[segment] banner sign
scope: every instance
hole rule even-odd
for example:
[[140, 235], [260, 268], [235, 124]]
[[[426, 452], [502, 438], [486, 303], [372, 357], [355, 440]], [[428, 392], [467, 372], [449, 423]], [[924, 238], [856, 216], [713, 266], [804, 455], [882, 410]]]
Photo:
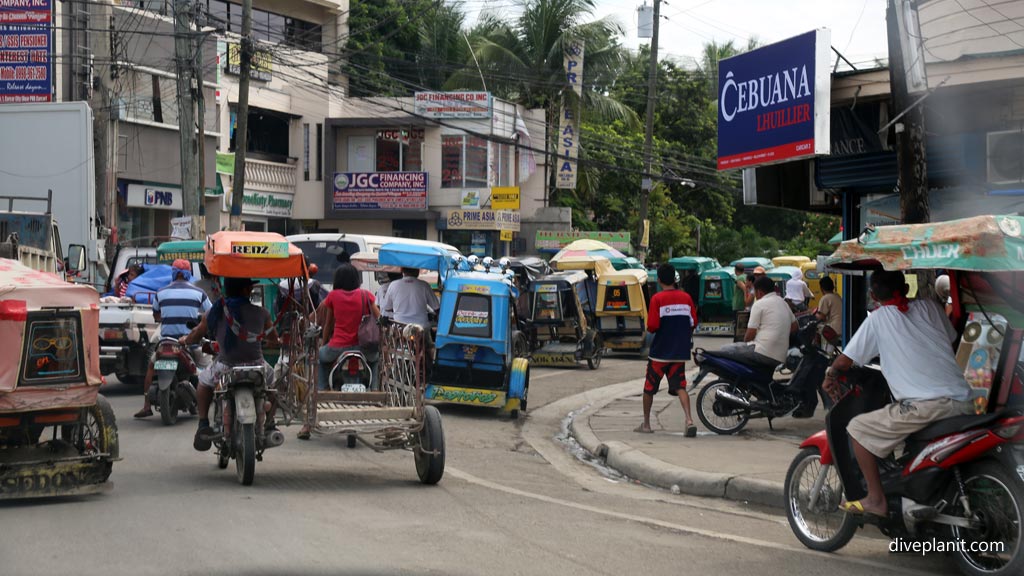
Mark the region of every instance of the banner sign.
[[887, 147], [877, 131], [884, 125], [882, 113], [882, 103], [862, 103], [852, 110], [846, 106], [832, 108], [830, 112], [830, 134], [831, 146], [830, 157], [846, 156], [887, 151]]
[[470, 210], [450, 210], [446, 212], [445, 220], [448, 230], [507, 230], [516, 232], [520, 230], [521, 217], [519, 211], [503, 210]]
[[434, 119], [454, 118], [465, 119], [483, 119], [490, 118], [492, 113], [492, 98], [490, 92], [416, 92], [414, 96], [414, 115]]
[[427, 207], [428, 172], [383, 172], [334, 173], [333, 210], [416, 210], [425, 211]]
[[0, 0], [0, 103], [21, 103], [48, 102], [52, 100], [53, 68], [50, 54], [55, 52], [52, 24], [53, 6], [52, 0]]
[[[271, 53], [258, 50], [254, 52], [251, 63], [250, 79], [266, 82], [272, 81], [272, 66]], [[225, 71], [229, 75], [240, 75], [241, 61], [241, 52], [239, 44], [228, 44], [227, 49], [227, 65]]]
[[535, 245], [538, 250], [556, 252], [560, 250], [572, 242], [581, 239], [588, 239], [601, 241], [618, 250], [627, 253], [631, 250], [631, 232], [623, 232], [581, 231], [537, 231], [535, 239]]
[[498, 210], [520, 210], [520, 187], [491, 187], [491, 208]]
[[464, 209], [480, 209], [481, 195], [480, 190], [461, 190], [461, 199], [460, 206]]
[[565, 49], [563, 63], [568, 86], [576, 96], [576, 101], [571, 103], [563, 93], [563, 101], [560, 111], [559, 135], [557, 149], [556, 189], [575, 189], [577, 180], [579, 145], [579, 128], [577, 116], [578, 104], [582, 96], [584, 53], [584, 42], [580, 38], [569, 41]]
[[725, 170], [769, 164], [829, 153], [830, 95], [830, 32], [826, 29], [820, 29], [720, 61], [719, 66], [718, 139], [718, 170]]

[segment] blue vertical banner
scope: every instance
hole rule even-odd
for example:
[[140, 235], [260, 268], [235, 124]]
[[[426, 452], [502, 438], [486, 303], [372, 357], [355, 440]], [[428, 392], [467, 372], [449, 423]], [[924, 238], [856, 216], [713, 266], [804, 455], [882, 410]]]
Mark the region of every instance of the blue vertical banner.
[[53, 5], [52, 0], [0, 0], [0, 103], [48, 102], [52, 100], [53, 86]]

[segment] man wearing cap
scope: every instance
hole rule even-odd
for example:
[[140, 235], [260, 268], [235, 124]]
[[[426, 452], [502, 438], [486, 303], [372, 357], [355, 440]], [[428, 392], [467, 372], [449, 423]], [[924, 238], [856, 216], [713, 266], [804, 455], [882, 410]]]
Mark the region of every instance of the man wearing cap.
[[[160, 325], [160, 337], [177, 339], [190, 333], [189, 323], [197, 323], [201, 315], [210, 311], [212, 304], [204, 291], [190, 283], [191, 275], [191, 265], [187, 260], [177, 259], [172, 264], [172, 283], [157, 292], [152, 303], [154, 318]], [[142, 410], [135, 414], [135, 418], [144, 418], [153, 415], [149, 400], [148, 392], [154, 376], [154, 363], [156, 359], [156, 350], [151, 356], [144, 382], [144, 405]]]

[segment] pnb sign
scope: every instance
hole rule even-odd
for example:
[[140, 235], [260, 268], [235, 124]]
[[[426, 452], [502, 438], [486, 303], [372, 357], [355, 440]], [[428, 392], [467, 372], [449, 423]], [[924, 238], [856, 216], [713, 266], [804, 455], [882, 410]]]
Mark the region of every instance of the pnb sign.
[[719, 62], [718, 137], [718, 170], [725, 170], [762, 165], [829, 153], [830, 67], [830, 32], [826, 29], [820, 29]]

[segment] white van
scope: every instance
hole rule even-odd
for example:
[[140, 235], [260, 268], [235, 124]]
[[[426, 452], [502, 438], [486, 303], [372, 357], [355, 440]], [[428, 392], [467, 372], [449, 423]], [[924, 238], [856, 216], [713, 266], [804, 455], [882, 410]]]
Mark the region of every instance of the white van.
[[[440, 247], [454, 254], [461, 254], [456, 247], [444, 243], [395, 237], [355, 234], [331, 233], [314, 233], [288, 236], [287, 240], [301, 249], [310, 263], [315, 263], [319, 269], [315, 276], [328, 290], [332, 287], [334, 275], [339, 263], [338, 257], [344, 253], [350, 256], [358, 252], [377, 253], [384, 244], [395, 242]], [[379, 285], [374, 273], [363, 272], [362, 287], [375, 293]]]

